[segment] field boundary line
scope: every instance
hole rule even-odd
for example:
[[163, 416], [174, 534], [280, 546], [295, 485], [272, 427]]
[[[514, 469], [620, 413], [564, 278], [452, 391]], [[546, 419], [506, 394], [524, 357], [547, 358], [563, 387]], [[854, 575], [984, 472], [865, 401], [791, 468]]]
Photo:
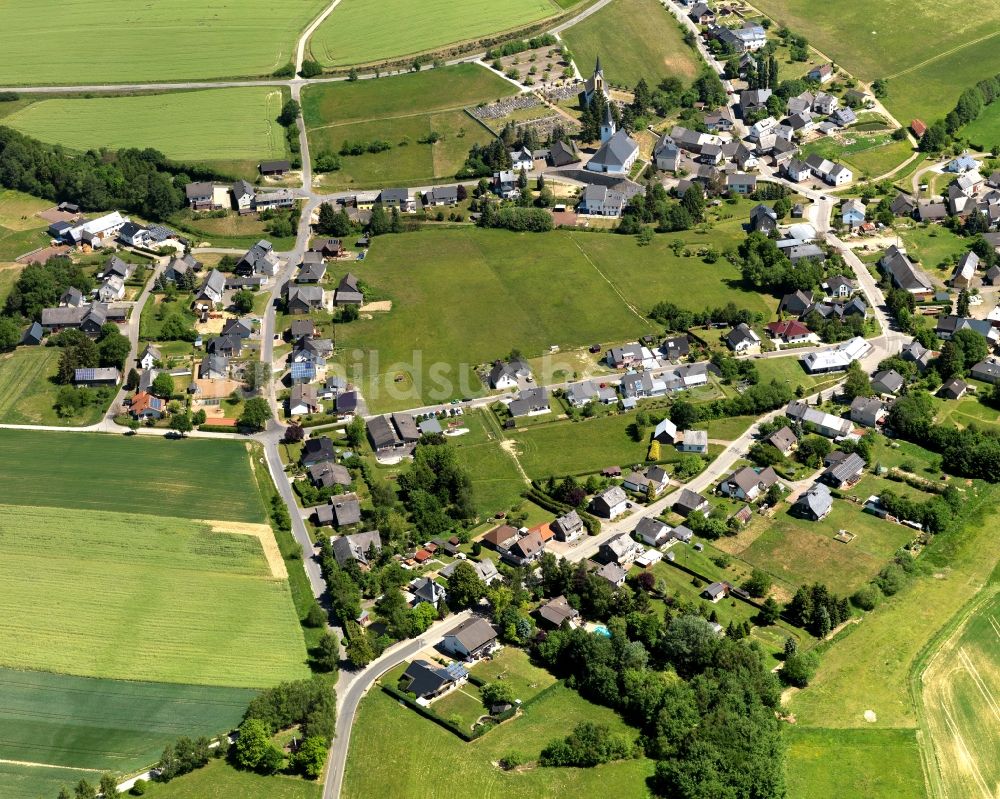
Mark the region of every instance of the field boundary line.
[[624, 295], [610, 279], [596, 264], [590, 257], [588, 253], [581, 247], [575, 236], [570, 238], [586, 260], [594, 269], [608, 284], [629, 310], [635, 315], [648, 327], [653, 327], [650, 321], [634, 306], [628, 301]]
[[14, 765], [38, 768], [65, 770], [102, 774], [105, 770], [83, 767], [75, 767], [29, 761], [16, 760], [0, 758], [0, 764], [7, 765]]
[[977, 39], [965, 42], [950, 49], [939, 53], [927, 59], [891, 75], [885, 77], [885, 80], [892, 80], [918, 70], [927, 65], [947, 57], [957, 52], [1000, 35], [1000, 31], [996, 31]]

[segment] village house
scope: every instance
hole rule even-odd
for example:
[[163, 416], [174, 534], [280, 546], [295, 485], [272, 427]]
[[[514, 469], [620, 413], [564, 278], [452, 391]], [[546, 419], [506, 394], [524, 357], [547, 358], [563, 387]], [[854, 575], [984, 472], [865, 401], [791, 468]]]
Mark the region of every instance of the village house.
[[681, 440], [678, 445], [679, 451], [697, 454], [708, 454], [708, 434], [706, 430], [685, 430], [682, 435]]
[[748, 466], [740, 469], [723, 479], [719, 486], [720, 493], [731, 498], [748, 502], [752, 502], [767, 492], [769, 488], [777, 483], [779, 479], [777, 474], [771, 466], [761, 469], [757, 469]]
[[636, 471], [630, 473], [623, 479], [623, 489], [646, 495], [650, 490], [655, 498], [669, 485], [669, 478], [665, 470], [658, 466], [651, 466], [643, 473]]
[[624, 585], [627, 574], [628, 572], [616, 563], [610, 562], [600, 566], [594, 573], [598, 577], [606, 581], [614, 588], [619, 588]]
[[866, 205], [859, 200], [855, 199], [849, 199], [843, 204], [841, 216], [843, 224], [852, 229], [864, 223], [866, 216]]
[[324, 305], [324, 292], [322, 287], [317, 285], [307, 285], [287, 284], [286, 289], [286, 297], [287, 313], [292, 314], [303, 314], [322, 309]]
[[111, 386], [116, 385], [120, 380], [120, 374], [117, 368], [113, 367], [98, 367], [96, 368], [79, 368], [74, 371], [73, 384], [80, 386]]
[[701, 596], [716, 604], [729, 595], [730, 587], [728, 583], [722, 582], [715, 582], [710, 584], [702, 591]]
[[537, 613], [540, 622], [550, 629], [558, 629], [566, 625], [571, 628], [576, 626], [580, 615], [578, 610], [570, 606], [564, 595], [560, 595], [543, 604], [538, 608]]
[[988, 358], [972, 366], [970, 370], [970, 376], [975, 379], [995, 385], [1000, 383], [1000, 362], [993, 358]]
[[335, 486], [341, 486], [346, 487], [351, 485], [353, 481], [350, 472], [344, 465], [329, 461], [323, 461], [310, 465], [306, 470], [312, 485], [318, 488], [331, 488]]
[[402, 413], [394, 413], [387, 416], [378, 416], [368, 420], [366, 424], [367, 435], [374, 450], [379, 453], [395, 449], [400, 449], [416, 443], [419, 439], [421, 434], [415, 421], [410, 414]]
[[539, 530], [531, 530], [517, 538], [501, 555], [504, 561], [514, 566], [526, 566], [538, 560], [544, 552], [545, 542]]
[[572, 542], [577, 540], [586, 535], [586, 529], [576, 510], [572, 510], [567, 513], [555, 519], [551, 526], [553, 532], [556, 539], [563, 542]]
[[726, 337], [726, 344], [735, 353], [740, 354], [756, 350], [760, 345], [760, 337], [745, 323], [740, 323], [729, 332]]
[[824, 482], [835, 488], [841, 489], [852, 486], [862, 478], [866, 463], [863, 458], [855, 453], [850, 453], [836, 463], [829, 466], [819, 478]]
[[166, 401], [147, 392], [137, 392], [129, 402], [129, 413], [132, 418], [139, 420], [157, 420], [163, 417], [166, 413]]
[[343, 494], [331, 497], [326, 505], [317, 506], [314, 510], [315, 523], [321, 526], [332, 525], [338, 528], [361, 523], [361, 511], [360, 502], [355, 494]]
[[633, 343], [618, 347], [612, 347], [607, 352], [606, 359], [607, 363], [610, 367], [619, 369], [623, 368], [627, 368], [637, 363], [642, 361], [643, 356], [641, 344]]
[[934, 292], [933, 285], [929, 277], [918, 268], [898, 246], [892, 244], [878, 263], [880, 270], [889, 277], [894, 287], [912, 293], [918, 302], [930, 298]]
[[595, 401], [606, 405], [616, 402], [618, 397], [617, 392], [613, 386], [599, 383], [595, 380], [586, 380], [567, 385], [565, 391], [565, 398], [571, 407], [580, 407]]
[[832, 509], [832, 496], [829, 489], [825, 484], [817, 482], [804, 492], [795, 503], [793, 509], [798, 515], [813, 521], [819, 521], [826, 517]]
[[798, 440], [794, 432], [786, 425], [769, 436], [766, 441], [777, 449], [783, 455], [787, 457], [798, 447]]
[[882, 395], [889, 394], [894, 395], [899, 393], [905, 384], [905, 378], [893, 369], [878, 371], [872, 375], [872, 387], [878, 394]]
[[347, 273], [340, 281], [335, 291], [334, 300], [334, 305], [338, 306], [351, 305], [356, 305], [361, 306], [364, 302], [364, 295], [362, 290], [359, 285], [358, 278], [351, 273]]
[[859, 360], [871, 351], [871, 344], [861, 337], [855, 337], [832, 348], [809, 353], [803, 356], [801, 360], [809, 373], [814, 374], [846, 370], [852, 361]]
[[800, 400], [793, 400], [786, 406], [785, 414], [789, 419], [801, 423], [807, 429], [829, 438], [843, 437], [851, 432], [852, 426], [849, 420], [829, 414], [812, 407]]
[[707, 499], [688, 489], [684, 488], [681, 491], [673, 506], [673, 510], [683, 517], [686, 518], [695, 512], [700, 512], [707, 516], [709, 504]]
[[261, 176], [268, 177], [280, 177], [291, 170], [291, 162], [282, 158], [278, 160], [269, 160], [263, 161], [258, 164], [258, 170]]
[[371, 556], [380, 553], [382, 548], [382, 541], [378, 530], [374, 530], [339, 536], [334, 536], [330, 538], [332, 552], [339, 565], [346, 568], [352, 561], [364, 566], [369, 565]]
[[938, 394], [944, 399], [955, 400], [961, 399], [966, 394], [969, 389], [969, 385], [965, 381], [960, 378], [953, 378], [943, 384]]
[[952, 286], [959, 289], [967, 289], [973, 286], [976, 271], [979, 266], [980, 260], [978, 256], [974, 251], [970, 250], [964, 254], [956, 265], [950, 281]]
[[547, 389], [543, 387], [536, 387], [521, 391], [516, 398], [509, 403], [508, 408], [512, 418], [518, 418], [526, 416], [543, 414], [551, 411]]
[[440, 647], [445, 651], [466, 661], [472, 661], [477, 660], [491, 653], [496, 648], [498, 636], [491, 624], [481, 617], [475, 617], [464, 622], [444, 636]]
[[781, 341], [786, 344], [796, 344], [810, 341], [813, 334], [806, 325], [799, 321], [794, 320], [771, 322], [765, 326], [773, 338]]
[[613, 519], [625, 512], [628, 505], [628, 497], [620, 486], [612, 486], [599, 493], [592, 499], [590, 504], [592, 512], [596, 515], [608, 519]]
[[637, 525], [634, 531], [647, 545], [655, 547], [662, 546], [671, 539], [671, 528], [666, 524], [660, 520], [653, 517], [643, 516]]
[[875, 398], [856, 396], [850, 406], [850, 420], [869, 428], [874, 428], [883, 423], [888, 414], [888, 408], [882, 400]]
[[468, 681], [468, 671], [459, 664], [451, 664], [446, 667], [433, 664], [425, 660], [415, 660], [409, 664], [401, 677], [401, 682], [406, 682], [406, 691], [415, 695], [419, 702], [426, 705], [431, 700], [459, 687]]
[[490, 371], [488, 378], [490, 387], [496, 390], [506, 390], [518, 388], [518, 381], [529, 378], [531, 374], [530, 368], [526, 361], [521, 358], [514, 358], [508, 361], [497, 360]]

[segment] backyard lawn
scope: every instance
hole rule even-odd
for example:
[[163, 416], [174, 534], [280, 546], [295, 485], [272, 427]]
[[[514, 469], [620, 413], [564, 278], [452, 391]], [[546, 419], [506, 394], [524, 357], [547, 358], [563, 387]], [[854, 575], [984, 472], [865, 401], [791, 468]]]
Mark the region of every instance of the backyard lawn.
[[383, 0], [379, 7], [377, 26], [372, 24], [372, 8], [362, 0], [343, 0], [340, 4], [320, 26], [309, 41], [309, 49], [315, 59], [326, 66], [341, 66], [384, 61], [437, 49], [450, 45], [515, 29], [558, 14], [561, 9], [549, 0], [506, 0], [501, 4], [483, 0], [466, 0], [462, 4], [449, 0], [423, 0], [418, 6], [406, 0]]
[[503, 681], [512, 687], [516, 697], [524, 703], [530, 700], [556, 682], [555, 678], [546, 670], [532, 664], [528, 655], [523, 649], [508, 646], [501, 649], [488, 660], [476, 664], [471, 673], [475, 676], [487, 682]]
[[628, 728], [612, 710], [591, 704], [566, 687], [553, 688], [518, 717], [497, 727], [470, 744], [394, 700], [382, 691], [373, 690], [363, 699], [354, 723], [342, 795], [351, 799], [366, 799], [384, 794], [385, 764], [391, 764], [394, 794], [401, 796], [469, 796], [516, 795], [522, 799], [540, 799], [544, 797], [589, 796], [645, 797], [644, 779], [652, 772], [652, 762], [646, 759], [621, 761], [592, 768], [538, 768], [504, 773], [493, 763], [515, 749], [533, 761], [551, 740], [565, 737], [578, 722], [587, 721], [609, 725], [615, 731], [625, 732]]
[[586, 78], [592, 74], [596, 60], [600, 57], [606, 80], [612, 85], [633, 88], [642, 77], [652, 87], [665, 77], [676, 77], [689, 85], [701, 68], [701, 61], [695, 50], [684, 43], [678, 24], [674, 17], [655, 0], [615, 0], [609, 5], [566, 30], [562, 35], [572, 53], [578, 69]]

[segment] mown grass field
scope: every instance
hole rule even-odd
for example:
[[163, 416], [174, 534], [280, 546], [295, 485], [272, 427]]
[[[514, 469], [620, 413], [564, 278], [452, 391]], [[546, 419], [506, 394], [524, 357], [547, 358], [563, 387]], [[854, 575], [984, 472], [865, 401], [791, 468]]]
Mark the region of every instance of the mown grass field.
[[1, 430], [0, 447], [7, 457], [0, 461], [0, 482], [3, 486], [3, 502], [10, 504], [118, 511], [128, 508], [142, 513], [185, 518], [203, 518], [262, 523], [265, 519], [262, 503], [253, 482], [246, 446], [240, 442], [193, 440], [170, 442], [155, 438], [53, 433], [18, 430]]
[[1000, 695], [1000, 591], [995, 583], [973, 607], [970, 613], [930, 656], [916, 679], [921, 692], [922, 718], [926, 725], [935, 756], [931, 779], [937, 794], [944, 796], [988, 796], [1000, 781], [1000, 707], [997, 700]]
[[448, 0], [425, 0], [418, 4], [402, 0], [383, 0], [377, 12], [378, 24], [372, 24], [372, 6], [364, 0], [344, 0], [314, 33], [308, 45], [313, 57], [326, 66], [337, 66], [373, 63], [438, 49], [449, 45], [513, 30], [560, 13], [560, 8], [549, 0], [506, 0], [500, 4], [484, 0], [467, 0], [461, 4]]
[[[303, 92], [303, 117], [309, 133], [310, 151], [314, 159], [324, 152], [338, 153], [345, 141], [387, 141], [392, 148], [384, 152], [342, 157], [342, 169], [325, 175], [324, 185], [340, 187], [375, 188], [385, 185], [427, 182], [454, 175], [462, 165], [472, 144], [489, 142], [490, 132], [462, 110], [466, 107], [516, 94], [516, 87], [487, 70], [474, 64], [464, 64], [424, 72], [365, 81], [347, 82], [308, 87]], [[440, 135], [435, 144], [421, 143], [432, 131]]]
[[255, 536], [211, 531], [206, 524], [160, 516], [0, 505], [0, 613], [7, 621], [0, 630], [0, 665], [106, 678], [265, 688], [283, 679], [307, 676], [305, 645], [286, 580], [273, 578]]
[[217, 735], [238, 724], [254, 692], [241, 689], [107, 680], [31, 671], [0, 670], [0, 726], [5, 732], [0, 738], [0, 759], [44, 763], [66, 767], [105, 769], [123, 773], [157, 761], [165, 744], [180, 736]]
[[[860, 506], [844, 501], [836, 501], [832, 512], [823, 520], [816, 522], [800, 520], [781, 508], [774, 519], [755, 517], [749, 526], [749, 535], [757, 528], [763, 531], [747, 549], [737, 554], [750, 563], [768, 572], [793, 587], [812, 582], [823, 582], [837, 595], [849, 595], [875, 575], [899, 548], [915, 536], [910, 528], [889, 523], [863, 512]], [[841, 528], [857, 535], [855, 539], [847, 544], [836, 541], [834, 537]]]
[[917, 258], [924, 269], [943, 280], [950, 277], [953, 270], [953, 259], [967, 251], [969, 242], [964, 238], [941, 226], [936, 225], [927, 227], [915, 226], [899, 229], [898, 234], [902, 239], [908, 253]]
[[157, 799], [238, 799], [319, 799], [322, 793], [322, 783], [308, 781], [301, 778], [280, 775], [263, 776], [250, 772], [237, 770], [222, 760], [213, 760], [203, 768], [165, 784], [153, 783], [147, 786], [145, 796]]
[[[778, 301], [741, 289], [738, 271], [725, 260], [709, 265], [698, 259], [674, 255], [668, 245], [674, 237], [657, 237], [649, 247], [639, 247], [631, 237], [557, 231], [543, 235], [472, 229], [451, 229], [383, 237], [376, 241], [357, 275], [394, 304], [391, 313], [337, 327], [338, 347], [353, 380], [360, 382], [373, 413], [415, 406], [420, 400], [440, 400], [483, 393], [483, 387], [472, 368], [506, 354], [516, 347], [528, 358], [540, 355], [555, 344], [565, 350], [598, 342], [623, 341], [660, 330], [645, 316], [656, 302], [667, 299], [692, 309], [720, 306], [730, 301], [753, 310], [772, 312]], [[728, 247], [733, 234], [727, 229], [678, 237], [696, 246]]]
[[985, 108], [980, 117], [963, 128], [961, 132], [967, 138], [978, 148], [985, 150], [990, 150], [995, 146], [1000, 145], [1000, 104], [994, 103]]
[[466, 415], [459, 420], [461, 425], [469, 428], [470, 432], [461, 436], [448, 438], [449, 444], [455, 449], [459, 462], [472, 479], [476, 506], [482, 518], [501, 510], [506, 510], [520, 501], [522, 493], [527, 487], [511, 455], [501, 448], [499, 435], [487, 425], [482, 413]]
[[12, 264], [0, 264], [0, 307], [2, 307], [11, 291], [23, 268], [22, 265], [10, 263]]
[[[12, 6], [4, 9], [4, 23], [0, 32], [0, 52], [5, 53], [0, 69], [0, 80], [4, 85], [106, 83], [203, 79], [266, 75], [292, 60], [296, 35], [327, 5], [326, 0], [287, 0], [276, 15], [273, 4], [264, 0], [221, 0], [208, 6], [199, 0], [165, 0], [144, 5], [114, 0], [100, 0], [97, 4], [80, 0], [43, 0], [37, 4]], [[81, 31], [93, 30], [95, 25], [100, 27], [99, 54], [81, 42]]]
[[562, 35], [580, 72], [586, 77], [592, 74], [596, 60], [600, 56], [606, 79], [611, 84], [631, 88], [643, 77], [651, 87], [667, 76], [676, 77], [689, 84], [701, 69], [701, 61], [695, 50], [685, 44], [676, 19], [655, 0], [615, 0], [611, 4], [566, 30]]
[[276, 87], [240, 87], [160, 94], [40, 100], [7, 117], [3, 123], [32, 137], [75, 150], [135, 147], [152, 147], [175, 159], [183, 161], [254, 161], [285, 157], [287, 150], [283, 131], [276, 121], [283, 102], [283, 91]]
[[1000, 7], [990, 5], [970, 15], [958, 0], [948, 0], [934, 4], [920, 3], [915, 0], [888, 0], [878, 4], [875, 14], [870, 3], [854, 0], [833, 4], [818, 4], [809, 0], [762, 0], [755, 5], [781, 24], [806, 37], [812, 45], [865, 82], [881, 77], [890, 79], [887, 107], [906, 125], [914, 116], [933, 119], [944, 116], [954, 105], [963, 89], [1000, 71], [1000, 49], [995, 38], [1000, 24]]
[[0, 355], [0, 423], [11, 424], [37, 424], [66, 426], [89, 425], [99, 421], [106, 408], [96, 405], [86, 407], [77, 416], [59, 417], [53, 407], [58, 388], [52, 379], [57, 373], [61, 350], [55, 348], [35, 347], [22, 347], [12, 352]]
[[921, 769], [919, 748], [914, 730], [866, 729], [827, 729], [805, 728], [798, 724], [785, 726], [787, 786], [789, 799], [809, 799], [835, 796], [839, 799], [922, 799], [926, 796]]
[[6, 799], [46, 799], [57, 796], [63, 786], [75, 786], [82, 778], [93, 784], [97, 784], [100, 778], [100, 772], [84, 770], [42, 766], [35, 766], [12, 763], [0, 763], [0, 786]]
[[16, 277], [16, 272], [11, 272], [5, 263], [46, 244], [48, 240], [43, 233], [48, 223], [34, 215], [39, 211], [52, 207], [52, 203], [17, 191], [0, 189], [0, 302], [4, 299]]
[[587, 721], [609, 725], [615, 732], [629, 729], [612, 710], [590, 704], [575, 692], [562, 686], [554, 688], [526, 709], [521, 717], [493, 730], [473, 743], [465, 743], [453, 734], [399, 704], [383, 692], [375, 689], [363, 699], [354, 723], [342, 795], [348, 799], [357, 799], [385, 795], [385, 764], [392, 763], [392, 793], [399, 796], [484, 796], [516, 795], [525, 799], [552, 797], [607, 795], [625, 797], [645, 797], [644, 779], [653, 771], [650, 760], [621, 761], [588, 769], [566, 768], [534, 768], [517, 772], [503, 772], [493, 764], [500, 757], [515, 750], [534, 760], [551, 740], [566, 736], [578, 722]]

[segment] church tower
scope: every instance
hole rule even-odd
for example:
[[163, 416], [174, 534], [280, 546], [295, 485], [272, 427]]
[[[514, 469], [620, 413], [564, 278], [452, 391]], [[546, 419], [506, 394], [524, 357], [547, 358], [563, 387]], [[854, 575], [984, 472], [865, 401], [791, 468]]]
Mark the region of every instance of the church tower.
[[612, 114], [610, 100], [605, 105], [603, 118], [600, 131], [600, 139], [602, 143], [606, 142], [613, 137], [616, 131], [616, 126]]

